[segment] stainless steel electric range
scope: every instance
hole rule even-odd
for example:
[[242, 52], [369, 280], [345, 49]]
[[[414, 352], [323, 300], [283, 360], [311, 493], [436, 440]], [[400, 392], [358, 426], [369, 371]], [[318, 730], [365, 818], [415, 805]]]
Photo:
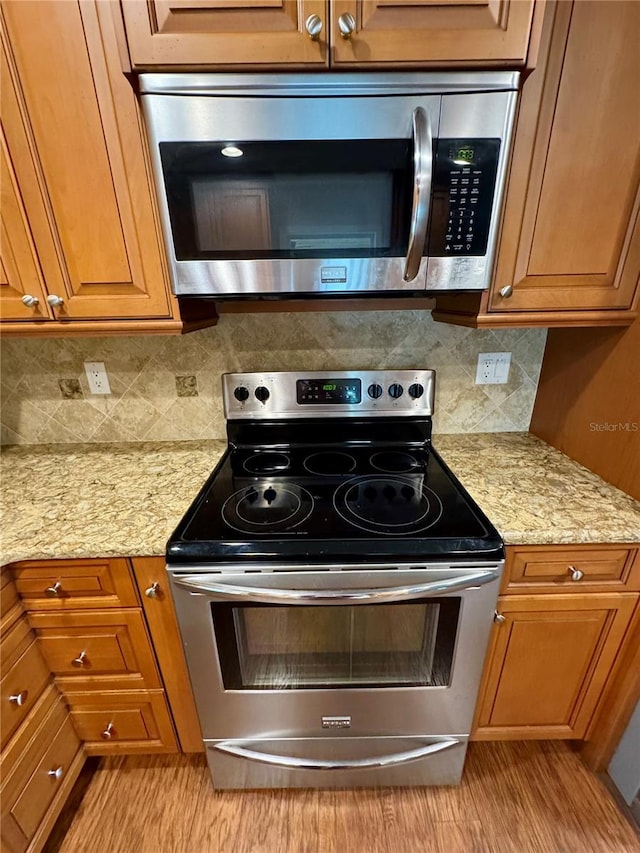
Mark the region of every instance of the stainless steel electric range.
[[499, 534], [447, 467], [430, 442], [435, 373], [426, 370], [227, 374], [222, 381], [229, 447], [167, 544], [167, 565], [213, 783], [218, 788], [303, 787], [456, 784], [461, 777], [476, 697], [505, 555]]

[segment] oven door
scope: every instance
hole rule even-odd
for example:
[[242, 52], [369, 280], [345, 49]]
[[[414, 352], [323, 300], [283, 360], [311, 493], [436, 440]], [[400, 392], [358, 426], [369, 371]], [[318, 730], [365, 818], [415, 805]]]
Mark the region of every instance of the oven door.
[[315, 567], [307, 570], [190, 572], [171, 569], [171, 583], [204, 739], [264, 738], [364, 737], [468, 734], [499, 585], [501, 565], [478, 566], [388, 567]]

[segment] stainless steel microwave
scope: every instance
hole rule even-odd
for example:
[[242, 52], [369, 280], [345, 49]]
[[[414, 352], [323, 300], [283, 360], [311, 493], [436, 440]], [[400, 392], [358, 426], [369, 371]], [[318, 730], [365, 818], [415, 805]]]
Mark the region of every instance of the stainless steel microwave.
[[332, 295], [484, 289], [489, 285], [520, 75], [509, 72], [448, 73], [253, 74], [142, 74], [140, 85], [174, 290], [177, 295], [224, 298], [305, 295]]

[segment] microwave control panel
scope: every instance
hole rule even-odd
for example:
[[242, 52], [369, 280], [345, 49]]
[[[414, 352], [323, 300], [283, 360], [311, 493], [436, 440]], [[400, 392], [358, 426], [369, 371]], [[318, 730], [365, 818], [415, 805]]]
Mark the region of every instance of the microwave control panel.
[[487, 249], [500, 146], [500, 139], [438, 139], [436, 145], [432, 195], [431, 223], [428, 254], [432, 257], [471, 256], [485, 256]]

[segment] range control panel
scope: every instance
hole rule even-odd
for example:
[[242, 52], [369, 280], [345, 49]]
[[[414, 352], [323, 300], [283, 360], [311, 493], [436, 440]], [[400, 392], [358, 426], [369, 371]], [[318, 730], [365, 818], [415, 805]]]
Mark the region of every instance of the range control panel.
[[228, 419], [279, 419], [321, 417], [422, 416], [433, 415], [435, 372], [430, 370], [359, 371], [328, 371], [295, 373], [285, 372], [224, 374], [222, 378], [225, 415]]
[[439, 139], [437, 143], [432, 195], [431, 226], [428, 255], [432, 257], [481, 256], [486, 255], [500, 148], [500, 139]]

